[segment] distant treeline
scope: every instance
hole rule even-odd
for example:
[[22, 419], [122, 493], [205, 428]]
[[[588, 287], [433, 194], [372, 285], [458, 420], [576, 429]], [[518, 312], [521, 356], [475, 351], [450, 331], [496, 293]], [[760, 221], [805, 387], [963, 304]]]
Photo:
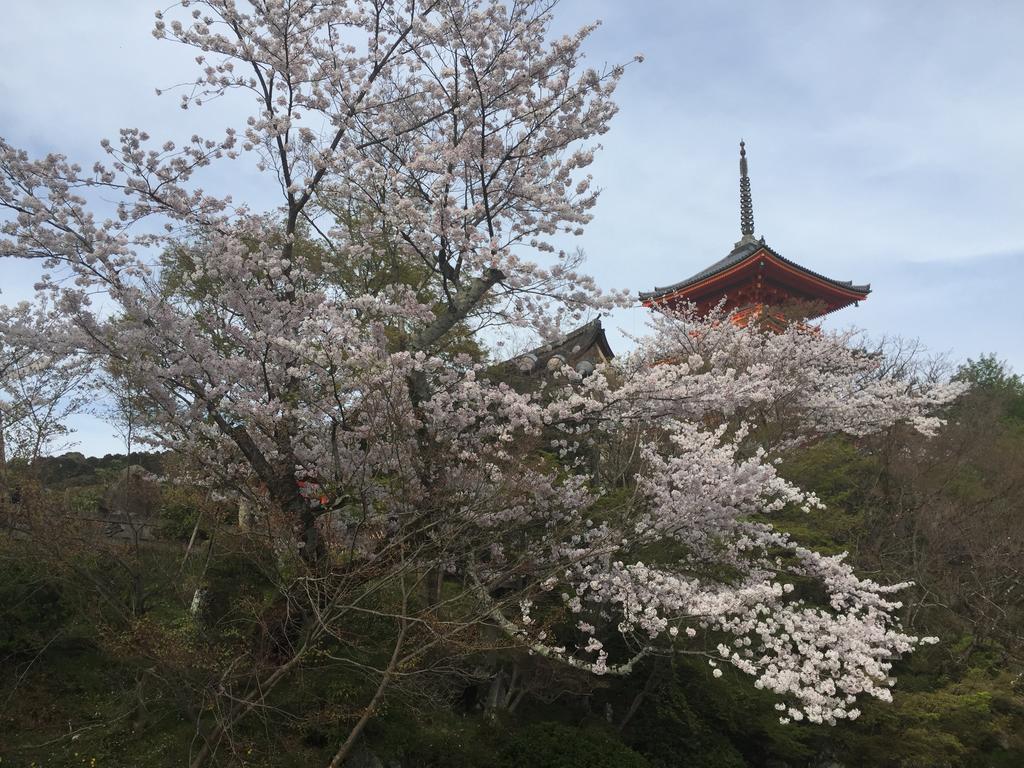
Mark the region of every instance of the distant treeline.
[[31, 468], [25, 467], [22, 462], [12, 462], [12, 469], [27, 470], [45, 486], [56, 489], [65, 487], [91, 485], [104, 482], [112, 475], [130, 465], [141, 466], [151, 473], [161, 474], [165, 468], [166, 452], [133, 452], [130, 456], [126, 454], [107, 454], [101, 457], [87, 456], [80, 452], [68, 452], [61, 455], [41, 457], [33, 462]]

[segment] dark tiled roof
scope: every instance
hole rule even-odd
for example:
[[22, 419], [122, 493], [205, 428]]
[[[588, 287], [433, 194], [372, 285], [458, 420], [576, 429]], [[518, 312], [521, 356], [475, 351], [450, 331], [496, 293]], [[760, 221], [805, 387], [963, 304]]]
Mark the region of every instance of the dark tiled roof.
[[746, 240], [739, 243], [727, 256], [688, 278], [669, 286], [657, 287], [652, 291], [639, 293], [640, 299], [645, 300], [657, 298], [694, 284], [724, 271], [742, 262], [762, 248], [784, 263], [814, 277], [841, 288], [862, 293], [870, 293], [870, 284], [855, 285], [850, 281], [841, 281], [832, 279], [813, 271], [785, 258], [762, 242], [755, 240]]
[[530, 352], [541, 359], [561, 354], [567, 358], [573, 357], [597, 344], [606, 358], [610, 359], [615, 356], [608, 343], [600, 318], [598, 318], [571, 331], [561, 339], [539, 347]]
[[530, 358], [534, 370], [545, 367], [551, 358], [559, 356], [566, 362], [572, 364], [588, 350], [596, 345], [604, 357], [610, 361], [614, 356], [599, 318], [569, 332], [563, 337], [555, 341], [538, 347], [507, 362], [508, 364], [519, 365], [519, 361], [523, 361]]

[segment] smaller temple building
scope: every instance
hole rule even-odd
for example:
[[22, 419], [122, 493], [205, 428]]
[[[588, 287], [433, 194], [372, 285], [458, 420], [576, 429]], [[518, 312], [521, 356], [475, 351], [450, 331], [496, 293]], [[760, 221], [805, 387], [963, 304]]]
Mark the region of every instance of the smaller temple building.
[[539, 374], [557, 367], [568, 365], [584, 376], [594, 371], [597, 365], [609, 362], [614, 356], [599, 318], [571, 331], [563, 337], [551, 343], [546, 344], [510, 360], [506, 364], [526, 376]]
[[677, 310], [691, 302], [700, 313], [706, 313], [723, 301], [725, 311], [735, 311], [734, 321], [744, 323], [758, 320], [778, 327], [792, 321], [809, 321], [863, 300], [870, 294], [870, 284], [860, 285], [827, 277], [785, 258], [766, 244], [764, 238], [755, 237], [752, 199], [745, 145], [740, 141], [740, 206], [741, 238], [725, 257], [693, 275], [678, 282], [640, 294], [642, 305], [657, 310]]

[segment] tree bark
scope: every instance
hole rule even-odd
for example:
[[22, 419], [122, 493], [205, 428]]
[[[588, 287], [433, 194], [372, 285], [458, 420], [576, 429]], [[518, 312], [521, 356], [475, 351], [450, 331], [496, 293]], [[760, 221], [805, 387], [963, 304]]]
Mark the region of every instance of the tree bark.
[[500, 270], [495, 268], [487, 268], [482, 276], [472, 279], [465, 288], [457, 293], [448, 309], [439, 316], [412, 341], [411, 348], [416, 351], [424, 351], [431, 348], [452, 328], [475, 308], [491, 288], [507, 276]]

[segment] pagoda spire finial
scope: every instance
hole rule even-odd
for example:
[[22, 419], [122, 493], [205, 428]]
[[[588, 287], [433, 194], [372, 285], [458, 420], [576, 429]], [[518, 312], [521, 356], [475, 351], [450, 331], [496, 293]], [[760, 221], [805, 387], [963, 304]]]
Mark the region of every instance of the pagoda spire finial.
[[752, 198], [745, 148], [745, 142], [741, 139], [740, 144], [740, 212], [742, 241], [748, 238], [752, 239], [754, 234], [754, 224]]

